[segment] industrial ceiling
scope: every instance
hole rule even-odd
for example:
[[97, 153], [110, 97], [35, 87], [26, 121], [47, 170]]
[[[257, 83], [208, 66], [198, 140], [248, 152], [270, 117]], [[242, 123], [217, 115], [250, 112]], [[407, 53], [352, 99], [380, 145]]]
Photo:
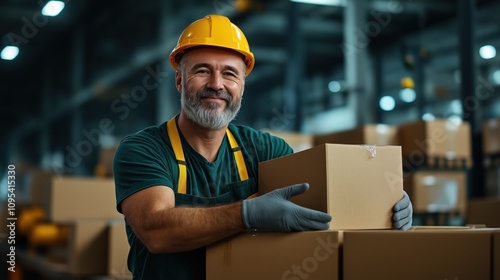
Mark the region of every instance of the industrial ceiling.
[[[157, 124], [163, 118], [155, 94], [170, 94], [161, 104], [166, 104], [163, 115], [173, 115], [178, 108], [178, 95], [172, 85], [172, 72], [166, 62], [168, 55], [183, 28], [193, 20], [214, 13], [226, 15], [245, 32], [257, 60], [255, 69], [248, 78], [243, 108], [237, 120], [246, 124], [264, 127], [283, 110], [287, 84], [298, 78], [302, 104], [307, 105], [310, 115], [338, 106], [327, 96], [308, 94], [312, 90], [314, 78], [324, 81], [326, 94], [328, 79], [344, 79], [345, 50], [342, 46], [347, 32], [344, 6], [302, 4], [286, 0], [272, 1], [268, 0], [160, 1], [95, 1], [65, 1], [65, 9], [56, 17], [46, 17], [39, 13], [46, 1], [4, 0], [0, 2], [0, 35], [2, 45], [17, 45], [21, 53], [12, 61], [0, 60], [0, 91], [4, 100], [0, 103], [0, 120], [2, 127], [2, 157], [6, 158], [13, 141], [21, 141], [26, 149], [36, 154], [41, 129], [50, 130], [48, 149], [53, 150], [68, 145], [79, 131], [98, 126], [99, 121], [107, 117], [116, 118], [116, 134], [123, 135], [147, 125]], [[385, 85], [378, 88], [388, 91], [399, 83], [404, 51], [414, 46], [418, 47], [417, 54], [424, 49], [434, 60], [428, 64], [440, 74], [428, 74], [443, 80], [452, 79], [457, 67], [458, 53], [457, 1], [446, 0], [438, 1], [427, 0], [371, 1], [365, 1], [368, 40], [365, 46], [369, 54], [380, 58], [377, 76]], [[123, 94], [130, 93], [148, 73], [166, 82], [162, 89], [152, 94], [123, 122], [122, 114], [113, 114], [113, 101], [123, 102]], [[500, 8], [500, 1], [477, 0], [476, 32], [479, 45], [481, 40], [500, 46], [500, 20], [496, 15]], [[439, 83], [435, 83], [425, 94], [432, 92], [429, 102], [436, 96], [448, 95], [447, 99], [456, 98], [456, 88], [448, 86], [444, 93], [435, 90]], [[77, 123], [80, 128], [76, 133], [64, 132]], [[497, 68], [498, 59], [494, 59], [487, 64]], [[79, 115], [76, 121], [73, 115], [76, 111]], [[387, 121], [383, 117], [374, 121]]]

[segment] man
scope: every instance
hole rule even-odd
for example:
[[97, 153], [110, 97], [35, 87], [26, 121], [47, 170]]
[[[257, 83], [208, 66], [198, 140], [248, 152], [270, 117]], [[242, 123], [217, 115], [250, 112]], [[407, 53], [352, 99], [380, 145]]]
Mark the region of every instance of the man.
[[[291, 154], [292, 150], [284, 140], [245, 126], [230, 124], [240, 109], [246, 77], [253, 69], [254, 57], [242, 32], [224, 16], [211, 15], [194, 22], [185, 29], [170, 56], [171, 65], [176, 71], [176, 87], [180, 93], [182, 109], [179, 115], [161, 125], [144, 129], [123, 139], [115, 155], [114, 168], [118, 211], [124, 213], [130, 249], [128, 265], [135, 279], [205, 279], [205, 246], [248, 229], [280, 231], [326, 230], [331, 219], [328, 214], [298, 206], [290, 202], [289, 198], [307, 191], [308, 184], [300, 184], [280, 189], [261, 196], [254, 196], [258, 190], [256, 183], [259, 162]], [[406, 229], [411, 226], [411, 204], [406, 194], [395, 207], [394, 218], [396, 228]]]

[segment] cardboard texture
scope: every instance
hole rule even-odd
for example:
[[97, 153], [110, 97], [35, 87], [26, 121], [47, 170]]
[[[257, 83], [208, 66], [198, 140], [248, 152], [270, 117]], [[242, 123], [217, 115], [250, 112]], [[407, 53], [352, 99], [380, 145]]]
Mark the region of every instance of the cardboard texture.
[[50, 197], [47, 203], [47, 211], [49, 220], [53, 222], [70, 222], [77, 219], [109, 219], [123, 217], [115, 208], [115, 195], [114, 180], [110, 178], [76, 177], [63, 176], [61, 177], [52, 177], [49, 193]]
[[128, 269], [127, 264], [127, 260], [130, 247], [128, 243], [127, 237], [125, 229], [125, 223], [123, 219], [116, 219], [111, 222], [108, 227], [108, 259], [107, 274], [114, 277], [129, 276], [132, 274]]
[[69, 272], [73, 275], [105, 275], [107, 272], [108, 228], [108, 220], [77, 220], [71, 223], [70, 229], [68, 251], [68, 262]]
[[441, 213], [454, 212], [465, 213], [466, 209], [467, 196], [466, 183], [466, 175], [464, 171], [417, 171], [405, 178], [404, 189], [408, 194], [412, 202], [414, 213]]
[[350, 130], [315, 136], [314, 139], [314, 146], [315, 146], [327, 143], [346, 144], [361, 144], [384, 145], [399, 145], [399, 140], [397, 132], [397, 127], [383, 124], [368, 124], [363, 126]]
[[484, 121], [482, 126], [483, 140], [483, 154], [488, 155], [495, 154], [500, 152], [500, 118], [496, 118], [490, 119]]
[[408, 280], [435, 279], [491, 279], [492, 257], [491, 259], [492, 230], [472, 229], [434, 230], [399, 231], [393, 230], [344, 232], [343, 241], [343, 280], [358, 280], [373, 279], [396, 280], [404, 279]]
[[263, 194], [278, 188], [305, 182], [309, 183], [310, 187], [306, 193], [291, 198], [291, 201], [305, 207], [329, 213], [333, 218], [330, 224], [330, 229], [384, 229], [391, 228], [392, 207], [403, 197], [402, 167], [401, 148], [397, 146], [376, 146], [373, 151], [374, 146], [329, 144], [323, 144], [301, 152], [264, 162], [259, 163], [259, 194]]
[[469, 224], [483, 224], [491, 228], [500, 228], [500, 197], [492, 198], [472, 199], [468, 201], [466, 215], [466, 222]]
[[399, 140], [402, 147], [402, 153], [405, 158], [413, 158], [425, 156], [431, 158], [443, 158], [449, 160], [463, 159], [470, 163], [471, 159], [470, 124], [465, 122], [458, 125], [446, 120], [436, 120], [432, 121], [420, 121], [404, 124], [399, 126]]
[[335, 280], [339, 279], [339, 233], [335, 231], [306, 231], [293, 233], [263, 232], [246, 232], [207, 247], [206, 256], [206, 280], [229, 280], [282, 279]]

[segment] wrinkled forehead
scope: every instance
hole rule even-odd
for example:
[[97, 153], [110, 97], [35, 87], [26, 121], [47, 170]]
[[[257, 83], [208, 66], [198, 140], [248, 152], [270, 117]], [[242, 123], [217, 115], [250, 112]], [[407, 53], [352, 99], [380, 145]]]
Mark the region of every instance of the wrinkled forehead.
[[198, 46], [200, 47], [195, 47], [187, 49], [187, 50], [180, 54], [178, 58], [179, 64], [181, 64], [186, 61], [188, 57], [194, 57], [201, 60], [205, 57], [208, 59], [211, 55], [226, 56], [229, 60], [233, 59], [237, 61], [241, 60], [241, 64], [244, 69], [246, 69], [245, 61], [245, 57], [240, 53], [226, 48], [207, 46]]

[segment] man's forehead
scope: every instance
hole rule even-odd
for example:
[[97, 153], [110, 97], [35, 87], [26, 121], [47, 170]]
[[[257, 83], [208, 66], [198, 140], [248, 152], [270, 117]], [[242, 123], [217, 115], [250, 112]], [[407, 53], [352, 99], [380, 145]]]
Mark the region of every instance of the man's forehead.
[[212, 47], [208, 47], [205, 46], [201, 47], [197, 47], [191, 48], [183, 54], [188, 57], [194, 57], [198, 59], [203, 59], [204, 57], [207, 61], [210, 57], [206, 55], [215, 55], [219, 57], [219, 58], [222, 57], [226, 56], [230, 60], [234, 59], [235, 60], [241, 60], [243, 66], [245, 65], [244, 56], [241, 54], [235, 51], [228, 49], [224, 48]]

